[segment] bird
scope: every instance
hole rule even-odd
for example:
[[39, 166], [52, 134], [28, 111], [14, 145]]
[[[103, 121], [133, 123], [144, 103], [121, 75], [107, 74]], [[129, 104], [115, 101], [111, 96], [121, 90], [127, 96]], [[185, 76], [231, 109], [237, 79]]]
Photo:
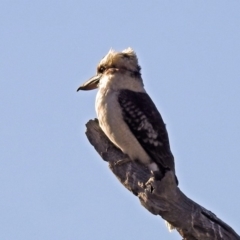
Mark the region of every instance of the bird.
[[[171, 171], [174, 173], [177, 185], [178, 181], [175, 172], [174, 156], [171, 151], [168, 134], [164, 123], [162, 117], [154, 103], [146, 91], [143, 82], [141, 74], [141, 68], [138, 63], [138, 59], [136, 54], [133, 49], [129, 47], [121, 52], [110, 49], [106, 56], [102, 58], [97, 67], [97, 73], [87, 81], [80, 86], [77, 90], [91, 90], [99, 88], [96, 96], [95, 107], [100, 127], [110, 141], [126, 155], [130, 161], [137, 161], [146, 166], [157, 180], [161, 180], [167, 171]], [[122, 160], [123, 164], [126, 161]]]

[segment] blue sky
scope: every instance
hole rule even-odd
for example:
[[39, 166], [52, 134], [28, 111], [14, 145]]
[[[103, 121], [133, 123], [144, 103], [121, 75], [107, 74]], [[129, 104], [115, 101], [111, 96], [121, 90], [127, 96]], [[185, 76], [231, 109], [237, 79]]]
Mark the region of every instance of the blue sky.
[[94, 106], [96, 91], [76, 93], [77, 87], [95, 73], [97, 62], [112, 48], [121, 50], [130, 46], [135, 50], [138, 56], [146, 89], [156, 104], [167, 125], [172, 151], [175, 157], [177, 175], [180, 183], [179, 187], [189, 197], [214, 213], [239, 233], [240, 211], [238, 207], [240, 200], [239, 162], [240, 154], [240, 93], [240, 17], [239, 13], [240, 1], [189, 1], [185, 0], [161, 1], [65, 1], [8, 1], [2, 0], [0, 4], [0, 109], [1, 113], [0, 136], [0, 240], [71, 240], [86, 239], [90, 240], [155, 239], [177, 240], [181, 237], [175, 232], [169, 233], [162, 218], [152, 215], [140, 205], [139, 200], [122, 186], [91, 146], [85, 136], [85, 124], [88, 120], [96, 117]]

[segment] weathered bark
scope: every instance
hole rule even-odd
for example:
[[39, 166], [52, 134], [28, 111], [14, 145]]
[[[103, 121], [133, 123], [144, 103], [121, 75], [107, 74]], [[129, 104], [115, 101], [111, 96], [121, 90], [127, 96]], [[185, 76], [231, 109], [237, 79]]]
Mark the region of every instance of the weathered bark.
[[116, 164], [117, 161], [127, 157], [122, 152], [111, 143], [99, 127], [97, 119], [95, 120], [91, 120], [86, 124], [87, 128], [86, 134], [90, 142], [103, 159], [109, 163], [109, 167], [123, 185], [130, 191], [139, 198], [142, 205], [154, 215], [159, 215], [174, 227], [185, 240], [236, 240], [240, 240], [240, 236], [229, 226], [221, 220], [214, 214], [196, 203], [184, 195], [176, 184], [174, 175], [171, 171], [167, 172], [161, 181], [156, 181], [152, 176], [148, 169], [139, 163], [130, 161], [123, 164]]

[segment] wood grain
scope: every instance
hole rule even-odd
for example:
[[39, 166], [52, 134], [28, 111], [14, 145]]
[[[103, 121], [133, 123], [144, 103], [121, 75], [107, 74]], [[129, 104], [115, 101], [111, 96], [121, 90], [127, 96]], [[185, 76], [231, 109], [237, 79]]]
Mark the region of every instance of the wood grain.
[[87, 129], [86, 134], [89, 141], [94, 147], [104, 161], [107, 161], [111, 170], [122, 184], [138, 198], [143, 206], [154, 215], [159, 215], [171, 225], [168, 225], [176, 229], [183, 238], [185, 240], [240, 240], [240, 236], [229, 226], [221, 220], [214, 214], [190, 199], [177, 187], [173, 171], [167, 172], [161, 181], [156, 181], [146, 167], [136, 162], [129, 161], [129, 162], [122, 164], [116, 164], [119, 160], [126, 159], [126, 155], [124, 154], [109, 141], [98, 125], [98, 119], [94, 120], [90, 120], [86, 125]]

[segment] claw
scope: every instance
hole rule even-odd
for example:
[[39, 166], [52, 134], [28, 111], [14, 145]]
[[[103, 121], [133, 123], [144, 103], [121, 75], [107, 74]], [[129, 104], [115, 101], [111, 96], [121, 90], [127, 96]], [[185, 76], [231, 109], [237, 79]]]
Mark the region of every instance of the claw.
[[132, 160], [127, 157], [126, 158], [118, 160], [114, 163], [115, 166], [119, 166], [129, 162]]

